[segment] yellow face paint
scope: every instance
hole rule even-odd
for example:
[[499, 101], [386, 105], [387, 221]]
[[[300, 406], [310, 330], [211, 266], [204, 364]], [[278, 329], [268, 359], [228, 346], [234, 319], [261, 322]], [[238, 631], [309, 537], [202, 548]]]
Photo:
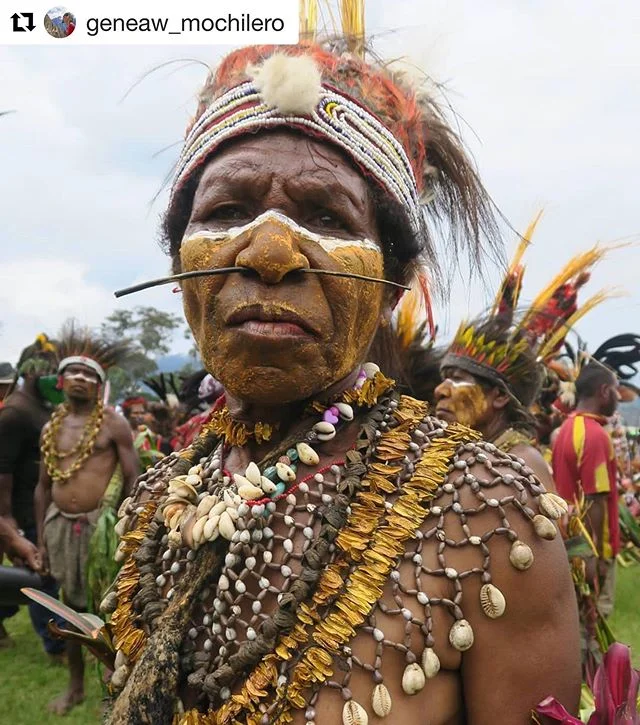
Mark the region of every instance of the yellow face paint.
[[[234, 395], [268, 402], [304, 399], [325, 389], [349, 374], [365, 357], [381, 318], [384, 295], [381, 285], [351, 279], [316, 275], [290, 274], [303, 267], [352, 272], [378, 278], [384, 277], [383, 255], [379, 245], [368, 239], [345, 239], [316, 234], [278, 212], [270, 210], [244, 226], [223, 231], [197, 230], [184, 239], [181, 249], [183, 271], [238, 265], [254, 271], [253, 275], [234, 275], [188, 280], [183, 284], [185, 313], [196, 338], [205, 366]], [[293, 317], [307, 323], [314, 334], [290, 334], [292, 330], [271, 321]], [[245, 320], [241, 325], [227, 324], [247, 310], [255, 310], [256, 321]]]
[[457, 422], [472, 428], [476, 428], [487, 412], [489, 408], [485, 393], [481, 385], [471, 381], [446, 378], [438, 388], [447, 394], [439, 398], [435, 413], [445, 419]]

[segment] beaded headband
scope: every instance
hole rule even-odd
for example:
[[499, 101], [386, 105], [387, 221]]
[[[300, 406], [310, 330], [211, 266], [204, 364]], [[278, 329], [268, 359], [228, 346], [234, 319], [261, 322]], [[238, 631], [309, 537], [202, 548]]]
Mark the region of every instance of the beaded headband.
[[247, 81], [231, 89], [214, 101], [198, 120], [188, 134], [176, 171], [172, 188], [172, 202], [179, 190], [194, 171], [220, 143], [230, 138], [255, 132], [262, 129], [284, 126], [297, 129], [309, 135], [325, 138], [345, 151], [361, 169], [370, 175], [401, 204], [408, 214], [413, 229], [418, 231], [422, 214], [415, 176], [409, 160], [401, 144], [385, 126], [362, 106], [329, 86], [321, 84], [318, 103], [308, 115], [288, 115], [266, 104], [255, 82]]

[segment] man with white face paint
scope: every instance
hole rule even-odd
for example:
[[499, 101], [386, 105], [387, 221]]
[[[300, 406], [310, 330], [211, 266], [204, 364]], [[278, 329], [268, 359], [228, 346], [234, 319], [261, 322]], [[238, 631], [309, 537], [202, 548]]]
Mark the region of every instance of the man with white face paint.
[[[130, 491], [138, 472], [129, 426], [124, 418], [105, 406], [102, 397], [102, 387], [106, 379], [106, 369], [121, 360], [128, 351], [127, 343], [107, 344], [70, 325], [62, 333], [58, 349], [61, 360], [58, 367], [59, 385], [65, 396], [65, 402], [56, 409], [42, 432], [40, 475], [35, 494], [36, 523], [43, 570], [49, 571], [61, 586], [61, 599], [68, 605], [82, 612], [90, 609], [87, 572], [91, 538], [101, 517], [108, 507], [117, 508], [120, 497]], [[64, 714], [84, 700], [84, 666], [80, 645], [70, 640], [66, 645], [70, 678], [68, 690], [50, 704], [49, 709], [56, 714]], [[93, 561], [94, 571], [104, 563]]]
[[[434, 257], [425, 214], [442, 215], [468, 239], [478, 239], [481, 223], [490, 220], [489, 202], [462, 147], [433, 102], [388, 68], [362, 60], [350, 35], [342, 48], [308, 44], [290, 47], [249, 47], [230, 54], [206, 82], [177, 167], [165, 229], [175, 272], [192, 275], [181, 279], [185, 313], [207, 370], [224, 385], [225, 394], [195, 443], [144, 475], [122, 513], [124, 563], [115, 587], [104, 601], [115, 643], [111, 725], [152, 722], [158, 725], [305, 723], [364, 725], [368, 722], [490, 723], [500, 711], [503, 723], [528, 723], [531, 709], [551, 691], [572, 710], [577, 704], [580, 677], [577, 622], [572, 623], [573, 591], [561, 542], [546, 541], [556, 526], [548, 517], [543, 538], [532, 523], [545, 492], [527, 468], [507, 460], [495, 466], [495, 449], [466, 428], [430, 417], [426, 404], [397, 393], [387, 352], [395, 353], [388, 324], [400, 284], [410, 283], [422, 257]], [[558, 616], [541, 603], [541, 589], [553, 599]], [[425, 209], [420, 197], [435, 199]]]

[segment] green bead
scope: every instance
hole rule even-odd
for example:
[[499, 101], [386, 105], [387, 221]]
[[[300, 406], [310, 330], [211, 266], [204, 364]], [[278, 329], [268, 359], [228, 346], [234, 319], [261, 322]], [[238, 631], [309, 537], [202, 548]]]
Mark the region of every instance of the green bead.
[[276, 466], [269, 466], [264, 470], [263, 475], [267, 478], [275, 482], [275, 481], [279, 480], [277, 476], [276, 470]]
[[292, 463], [293, 462], [298, 461], [299, 457], [297, 450], [295, 448], [291, 448], [287, 450], [286, 454]]

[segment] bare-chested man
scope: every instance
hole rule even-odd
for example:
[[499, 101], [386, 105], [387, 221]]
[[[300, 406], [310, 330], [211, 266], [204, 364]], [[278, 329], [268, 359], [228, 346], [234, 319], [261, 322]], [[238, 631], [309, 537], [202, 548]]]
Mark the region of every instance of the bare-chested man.
[[462, 225], [464, 239], [478, 239], [477, 220], [489, 213], [486, 196], [458, 140], [430, 99], [388, 68], [326, 47], [302, 45], [283, 48], [252, 47], [233, 52], [208, 79], [175, 176], [166, 229], [175, 271], [206, 273], [182, 282], [184, 309], [206, 368], [223, 384], [226, 396], [192, 446], [165, 459], [141, 478], [131, 501], [122, 507], [122, 568], [114, 591], [104, 601], [116, 642], [111, 725], [152, 722], [156, 725], [427, 723], [431, 725], [526, 725], [536, 704], [551, 693], [575, 712], [579, 696], [580, 670], [577, 613], [565, 552], [554, 522], [562, 509], [520, 458], [503, 454], [467, 428], [430, 417], [426, 404], [398, 394], [380, 351], [389, 347], [389, 322], [399, 283], [409, 282], [421, 255], [435, 254], [424, 214]]
[[[69, 355], [61, 361], [58, 369], [66, 402], [57, 408], [41, 436], [42, 456], [39, 481], [35, 493], [36, 516], [40, 551], [44, 565], [61, 585], [61, 596], [65, 603], [80, 611], [86, 611], [88, 598], [85, 569], [90, 538], [100, 513], [103, 498], [119, 465], [125, 494], [129, 492], [137, 474], [137, 465], [129, 427], [125, 419], [102, 404], [101, 387], [105, 380], [105, 369], [110, 358], [96, 356], [96, 360], [87, 353], [85, 344], [82, 355]], [[68, 641], [67, 648], [70, 681], [68, 690], [50, 704], [50, 711], [62, 715], [84, 699], [84, 666], [80, 645]]]

